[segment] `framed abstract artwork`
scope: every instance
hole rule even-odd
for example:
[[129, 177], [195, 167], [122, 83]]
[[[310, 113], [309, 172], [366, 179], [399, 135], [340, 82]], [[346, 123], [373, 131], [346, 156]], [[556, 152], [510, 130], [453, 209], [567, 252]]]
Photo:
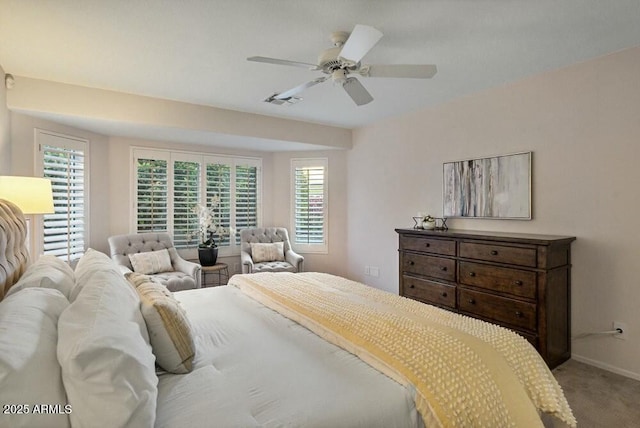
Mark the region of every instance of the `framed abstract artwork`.
[[531, 176], [532, 152], [525, 152], [500, 156], [449, 162], [443, 164], [443, 217], [510, 219], [530, 220], [532, 216], [531, 201]]

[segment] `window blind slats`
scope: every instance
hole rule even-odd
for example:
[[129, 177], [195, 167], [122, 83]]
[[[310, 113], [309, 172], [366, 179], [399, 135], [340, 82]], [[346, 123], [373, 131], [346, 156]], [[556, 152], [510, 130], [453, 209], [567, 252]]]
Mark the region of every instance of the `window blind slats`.
[[192, 209], [199, 203], [200, 197], [200, 164], [196, 162], [176, 161], [173, 164], [173, 236], [175, 248], [184, 248], [199, 244], [199, 240], [196, 234], [198, 230], [198, 218]]
[[[215, 164], [207, 164], [206, 169], [206, 194], [207, 206], [211, 207], [214, 201], [217, 201], [216, 215], [219, 225], [229, 231], [231, 227], [231, 209], [232, 205], [231, 196], [231, 165], [217, 163]], [[228, 233], [222, 237], [216, 233], [214, 237], [219, 246], [230, 246], [230, 234]]]
[[300, 244], [308, 245], [321, 244], [325, 244], [325, 223], [326, 219], [325, 204], [325, 170], [324, 166], [296, 166], [294, 169], [294, 193], [293, 197], [294, 205], [293, 209], [294, 237], [294, 242]]
[[51, 179], [55, 213], [43, 215], [43, 227], [44, 231], [43, 246], [44, 254], [50, 254], [68, 261], [78, 260], [84, 252], [85, 244], [85, 179], [84, 150], [57, 147], [48, 145], [41, 146], [43, 166], [43, 176]]
[[235, 171], [236, 175], [236, 189], [235, 193], [236, 203], [236, 239], [239, 244], [240, 238], [239, 231], [245, 228], [257, 227], [258, 223], [258, 213], [257, 184], [258, 170], [256, 166], [240, 165], [236, 165]]
[[167, 160], [141, 159], [137, 159], [137, 228], [138, 232], [167, 231], [168, 210], [167, 203], [168, 203], [167, 186], [168, 177], [167, 164]]
[[198, 218], [193, 210], [197, 204], [216, 207], [214, 215], [217, 224], [227, 231], [233, 231], [222, 236], [214, 235], [218, 247], [237, 248], [239, 241], [239, 233], [233, 233], [245, 227], [256, 227], [259, 221], [259, 188], [260, 172], [259, 163], [252, 159], [247, 166], [247, 159], [208, 156], [174, 152], [140, 150], [134, 153], [137, 174], [136, 207], [137, 225], [138, 231], [149, 230], [166, 230], [173, 235], [174, 246], [195, 248], [200, 242]]

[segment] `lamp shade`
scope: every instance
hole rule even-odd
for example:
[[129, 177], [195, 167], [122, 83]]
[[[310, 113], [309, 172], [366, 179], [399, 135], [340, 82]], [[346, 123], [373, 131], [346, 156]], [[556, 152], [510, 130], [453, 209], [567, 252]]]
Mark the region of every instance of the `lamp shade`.
[[54, 213], [53, 199], [51, 181], [45, 178], [14, 176], [0, 176], [0, 199], [5, 199], [15, 204], [25, 214], [43, 214]]

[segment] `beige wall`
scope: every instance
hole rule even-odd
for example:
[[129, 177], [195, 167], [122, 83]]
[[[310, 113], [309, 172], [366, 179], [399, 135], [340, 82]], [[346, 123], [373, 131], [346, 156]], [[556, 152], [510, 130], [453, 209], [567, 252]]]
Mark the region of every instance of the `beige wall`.
[[125, 128], [129, 125], [153, 126], [169, 129], [186, 129], [192, 131], [200, 131], [247, 137], [320, 145], [341, 148], [351, 148], [351, 130], [295, 120], [285, 119], [206, 106], [186, 103], [75, 85], [29, 78], [22, 76], [16, 76], [16, 87], [8, 94], [7, 102], [12, 111], [33, 112], [85, 118], [91, 120], [120, 123]]
[[313, 151], [278, 153], [273, 154], [273, 186], [272, 190], [273, 206], [273, 226], [286, 226], [291, 234], [292, 230], [291, 217], [291, 173], [291, 158], [328, 158], [329, 229], [328, 234], [329, 249], [327, 254], [301, 253], [305, 257], [304, 270], [325, 272], [345, 276], [347, 272], [347, 266], [348, 256], [346, 248], [347, 231], [346, 166], [347, 151], [341, 150], [334, 150], [330, 151]]
[[90, 215], [89, 246], [104, 252], [108, 252], [106, 240], [109, 235], [109, 213], [110, 209], [109, 192], [109, 181], [104, 179], [108, 176], [109, 153], [107, 137], [25, 115], [12, 112], [11, 117], [12, 174], [31, 176], [35, 174], [35, 144], [34, 140], [36, 128], [89, 140], [89, 160], [90, 170], [89, 185]]
[[7, 107], [7, 90], [5, 84], [5, 72], [1, 66], [0, 67], [0, 136], [0, 175], [8, 175], [12, 174], [11, 167], [11, 148], [10, 131], [11, 127], [10, 118], [10, 113]]
[[[635, 48], [460, 99], [438, 108], [419, 111], [354, 131], [354, 148], [348, 154], [349, 276], [395, 293], [398, 289], [398, 264], [396, 228], [413, 226], [411, 218], [417, 211], [427, 211], [438, 215], [442, 214], [442, 162], [447, 161], [532, 150], [533, 154], [533, 221], [493, 220], [449, 220], [449, 227], [571, 235], [578, 237], [573, 246], [572, 335], [611, 329], [614, 320], [628, 323], [628, 339], [624, 341], [607, 336], [573, 341], [573, 357], [640, 379], [640, 288], [637, 271], [640, 248], [637, 229], [640, 195], [637, 189], [640, 173], [637, 163], [640, 158], [640, 48]], [[380, 266], [380, 278], [362, 275], [365, 265]]]

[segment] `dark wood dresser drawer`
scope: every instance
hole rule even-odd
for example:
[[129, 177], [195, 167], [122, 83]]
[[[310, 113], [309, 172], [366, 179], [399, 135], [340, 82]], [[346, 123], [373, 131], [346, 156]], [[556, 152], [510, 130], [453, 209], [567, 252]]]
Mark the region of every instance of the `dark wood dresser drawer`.
[[516, 328], [535, 331], [537, 326], [536, 309], [536, 304], [526, 302], [461, 288], [458, 288], [458, 296], [459, 310], [465, 312], [512, 326]]
[[456, 248], [456, 242], [452, 240], [447, 240], [409, 236], [402, 236], [400, 240], [400, 246], [401, 250], [406, 250], [445, 255], [451, 256], [455, 256]]
[[501, 293], [507, 293], [516, 296], [534, 299], [536, 298], [536, 284], [537, 276], [536, 272], [532, 271], [504, 268], [479, 263], [463, 262], [461, 261], [459, 265], [459, 283], [482, 288]]
[[516, 247], [488, 244], [468, 242], [460, 242], [460, 257], [474, 259], [510, 264], [522, 266], [533, 267], [537, 266], [537, 253], [535, 248], [530, 248]]
[[433, 256], [422, 255], [410, 253], [404, 253], [403, 259], [404, 261], [402, 268], [403, 272], [425, 276], [451, 281], [455, 281], [455, 272], [456, 264], [455, 259], [451, 259]]
[[432, 281], [417, 278], [405, 275], [403, 278], [404, 296], [421, 301], [451, 308], [455, 308], [456, 296], [456, 287]]
[[424, 230], [408, 229], [396, 229], [399, 235], [399, 291], [403, 296], [510, 328], [523, 336], [536, 347], [549, 366], [554, 368], [571, 357], [571, 244], [576, 237], [500, 232], [491, 232], [456, 230]]

